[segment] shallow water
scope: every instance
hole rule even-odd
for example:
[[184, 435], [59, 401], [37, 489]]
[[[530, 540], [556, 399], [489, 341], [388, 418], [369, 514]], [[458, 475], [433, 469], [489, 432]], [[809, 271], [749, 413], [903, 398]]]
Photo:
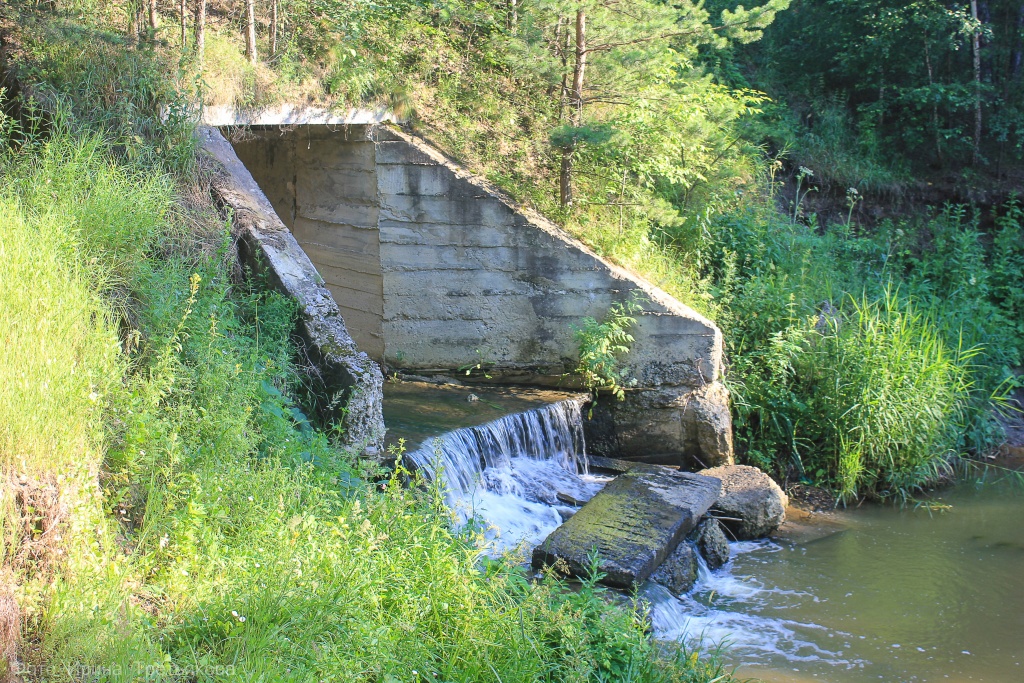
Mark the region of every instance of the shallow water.
[[813, 526], [792, 525], [773, 541], [733, 544], [734, 559], [721, 571], [703, 574], [697, 589], [690, 597], [679, 600], [649, 586], [655, 632], [664, 639], [705, 637], [705, 644], [726, 641], [730, 660], [744, 664], [739, 674], [768, 681], [831, 681], [835, 683], [859, 683], [863, 681], [983, 681], [1004, 683], [1024, 681], [1024, 490], [1005, 481], [981, 485], [965, 484], [935, 497], [933, 502], [951, 506], [946, 512], [874, 506], [837, 514], [832, 522]]
[[[384, 383], [384, 419], [388, 430], [387, 444], [396, 444], [399, 439], [405, 439], [406, 450], [414, 450], [428, 439], [453, 430], [482, 424], [509, 414], [529, 410], [577, 396], [578, 392], [573, 392], [525, 387], [476, 385], [444, 385], [410, 381], [394, 382], [389, 381]], [[477, 400], [469, 400], [474, 395]]]

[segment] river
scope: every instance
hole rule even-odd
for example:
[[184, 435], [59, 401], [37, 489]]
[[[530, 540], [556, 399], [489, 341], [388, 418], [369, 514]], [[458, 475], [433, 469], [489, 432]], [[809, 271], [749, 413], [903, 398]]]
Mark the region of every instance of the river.
[[705, 638], [705, 645], [725, 641], [728, 659], [739, 666], [739, 675], [769, 681], [829, 681], [835, 683], [859, 683], [869, 681], [980, 681], [1006, 683], [1024, 681], [1024, 493], [1019, 485], [995, 475], [985, 481], [967, 482], [929, 498], [929, 505], [903, 508], [873, 505], [787, 525], [774, 541], [733, 544], [734, 557], [724, 569], [704, 575], [694, 594], [682, 600], [656, 594], [652, 617], [661, 638]]

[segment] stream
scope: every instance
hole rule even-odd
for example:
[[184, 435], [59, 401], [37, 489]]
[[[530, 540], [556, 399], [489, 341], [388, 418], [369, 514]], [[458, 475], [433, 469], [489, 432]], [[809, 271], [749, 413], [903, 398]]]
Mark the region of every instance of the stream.
[[1024, 490], [1006, 480], [966, 483], [933, 496], [931, 509], [865, 505], [859, 509], [825, 516], [825, 521], [788, 523], [773, 541], [732, 543], [733, 560], [717, 573], [703, 570], [696, 591], [681, 600], [649, 586], [653, 621], [657, 634], [664, 639], [705, 639], [705, 644], [726, 643], [728, 661], [740, 665], [739, 674], [767, 681], [825, 681], [847, 683], [874, 681], [979, 681], [1009, 683], [1024, 680]]
[[[938, 492], [923, 506], [901, 508], [867, 504], [855, 510], [810, 515], [791, 509], [790, 521], [769, 541], [731, 543], [732, 560], [716, 572], [701, 566], [697, 587], [686, 597], [677, 599], [661, 586], [648, 582], [639, 591], [649, 605], [654, 637], [667, 642], [682, 640], [705, 649], [724, 644], [726, 660], [744, 677], [768, 682], [971, 681], [1006, 683], [1024, 680], [1024, 489], [1004, 477], [992, 476]], [[394, 439], [407, 439], [406, 460], [430, 479], [441, 474], [455, 524], [478, 523], [484, 552], [491, 555], [512, 551], [524, 557], [575, 510], [563, 494], [582, 502], [596, 494], [611, 478], [590, 473], [583, 438], [579, 396], [559, 391], [427, 385], [407, 382], [385, 388], [385, 417]]]

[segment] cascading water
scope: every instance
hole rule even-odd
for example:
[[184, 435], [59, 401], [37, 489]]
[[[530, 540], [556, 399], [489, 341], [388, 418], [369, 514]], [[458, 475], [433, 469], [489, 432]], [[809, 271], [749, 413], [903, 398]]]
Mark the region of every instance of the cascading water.
[[[736, 559], [755, 554], [770, 563], [772, 554], [782, 551], [782, 547], [770, 541], [729, 543], [734, 560], [720, 570], [711, 571], [698, 553], [698, 581], [694, 590], [685, 596], [675, 597], [663, 586], [650, 581], [642, 587], [641, 595], [649, 604], [652, 630], [656, 638], [669, 642], [682, 640], [692, 646], [698, 642], [710, 647], [727, 642], [731, 652], [756, 660], [775, 657], [791, 663], [814, 662], [828, 666], [854, 666], [859, 663], [844, 657], [841, 651], [823, 647], [821, 632], [828, 636], [827, 629], [812, 623], [781, 617], [766, 617], [758, 613], [761, 606], [775, 602], [814, 600], [814, 596], [808, 592], [767, 587], [751, 576], [737, 576], [734, 570]], [[743, 609], [729, 609], [733, 605], [742, 605]], [[847, 635], [832, 633], [831, 637]]]
[[917, 508], [869, 505], [820, 517], [796, 518], [772, 540], [731, 543], [731, 562], [713, 573], [701, 568], [699, 581], [693, 592], [678, 599], [657, 585], [645, 586], [654, 634], [663, 640], [703, 641], [705, 646], [726, 642], [726, 661], [742, 665], [739, 675], [765, 681], [852, 683], [891, 681], [922, 683], [984, 681], [999, 683], [1024, 680], [1024, 593], [1020, 582], [1024, 556], [1024, 496], [1018, 482], [997, 470], [955, 487], [941, 490], [925, 501], [945, 506], [940, 514], [925, 506]]
[[569, 399], [532, 410], [508, 415], [482, 425], [455, 430], [429, 440], [405, 456], [408, 464], [430, 480], [441, 478], [448, 504], [461, 525], [473, 520], [481, 524], [491, 554], [500, 554], [521, 544], [531, 546], [539, 543], [575, 510], [564, 501], [587, 501], [610, 479], [589, 474], [584, 441], [580, 399]]

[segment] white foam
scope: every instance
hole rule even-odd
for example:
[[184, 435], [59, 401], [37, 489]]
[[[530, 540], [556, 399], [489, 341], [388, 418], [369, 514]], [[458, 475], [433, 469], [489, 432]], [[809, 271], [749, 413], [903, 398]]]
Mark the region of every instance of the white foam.
[[843, 658], [840, 653], [823, 649], [801, 633], [823, 630], [818, 625], [760, 616], [749, 612], [736, 612], [707, 606], [688, 596], [678, 599], [658, 584], [646, 584], [642, 597], [650, 602], [650, 619], [656, 638], [674, 642], [682, 641], [693, 647], [711, 648], [727, 644], [731, 653], [737, 655], [754, 655], [760, 660], [766, 656], [792, 662], [819, 661], [835, 665], [851, 666], [853, 662]]
[[406, 456], [408, 462], [430, 479], [441, 476], [448, 504], [460, 526], [473, 522], [483, 531], [483, 552], [495, 556], [520, 546], [534, 547], [563, 522], [559, 511], [571, 512], [558, 494], [580, 501], [592, 498], [611, 479], [588, 473], [579, 401], [570, 400], [507, 416], [480, 426], [452, 431], [432, 440]]
[[556, 493], [569, 494], [578, 500], [589, 500], [607, 483], [608, 479], [594, 476], [583, 477], [567, 472], [553, 461], [538, 461], [527, 458], [512, 458], [509, 467], [485, 469], [477, 489], [448, 502], [456, 513], [459, 526], [475, 521], [483, 531], [488, 555], [497, 555], [521, 545], [532, 547], [537, 545], [561, 524], [563, 520], [559, 510], [567, 511], [572, 509], [558, 501]]
[[[815, 641], [820, 639], [820, 634], [848, 636], [843, 633], [832, 633], [826, 628], [816, 624], [759, 615], [761, 608], [770, 605], [778, 606], [779, 597], [814, 598], [812, 594], [769, 587], [752, 577], [735, 575], [732, 561], [719, 570], [710, 571], [699, 556], [699, 571], [697, 587], [688, 595], [678, 599], [662, 586], [651, 583], [645, 585], [641, 597], [650, 603], [649, 614], [654, 635], [661, 640], [675, 642], [681, 641], [692, 647], [711, 648], [726, 644], [733, 655], [758, 661], [773, 660], [781, 662], [822, 662], [834, 666], [861, 666], [864, 662], [844, 657], [842, 653], [821, 647]], [[732, 556], [758, 552], [772, 553], [782, 549], [777, 544], [762, 541], [730, 543]]]

